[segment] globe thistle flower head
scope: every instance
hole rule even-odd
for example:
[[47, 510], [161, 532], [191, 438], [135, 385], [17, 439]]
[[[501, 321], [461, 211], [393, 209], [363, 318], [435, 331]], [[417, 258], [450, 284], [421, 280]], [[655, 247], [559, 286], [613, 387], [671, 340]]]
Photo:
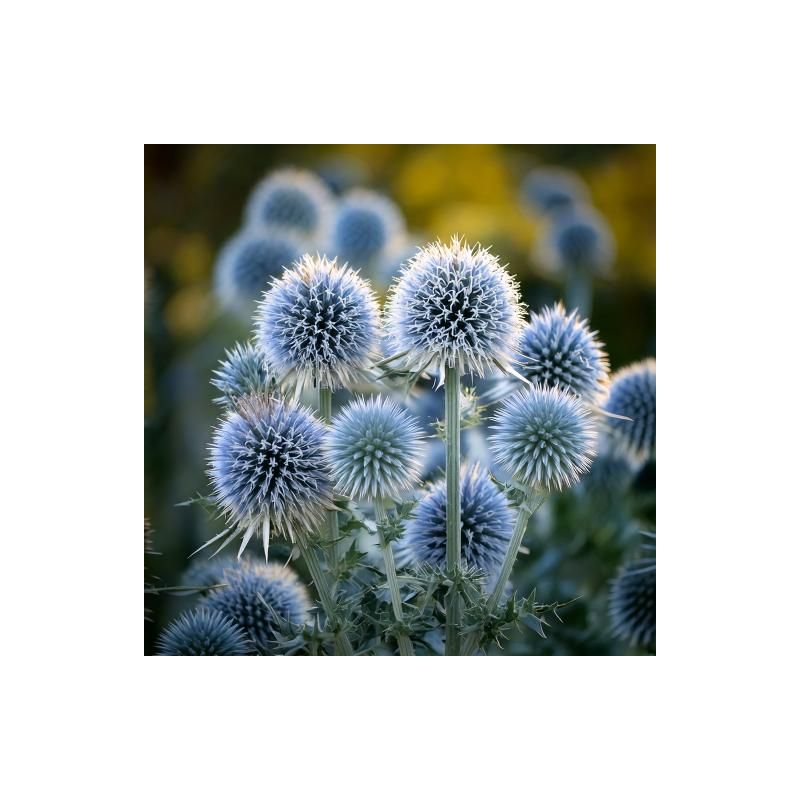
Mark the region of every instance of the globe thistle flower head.
[[398, 207], [388, 198], [375, 192], [361, 189], [351, 190], [341, 201], [334, 214], [330, 235], [329, 254], [335, 255], [340, 262], [347, 263], [353, 267], [367, 267], [376, 263], [395, 239], [403, 234], [405, 227], [404, 219]]
[[233, 554], [223, 554], [210, 558], [194, 558], [181, 576], [181, 586], [195, 589], [212, 587], [225, 582], [225, 574], [227, 570], [238, 568], [255, 562], [246, 553], [239, 559]]
[[216, 538], [229, 534], [222, 547], [240, 533], [243, 537], [240, 555], [254, 534], [263, 535], [265, 553], [271, 529], [293, 538], [293, 527], [298, 526], [312, 531], [322, 522], [325, 510], [332, 506], [332, 491], [323, 450], [325, 428], [311, 413], [274, 395], [256, 395], [242, 397], [235, 409], [229, 412], [216, 430], [210, 447], [209, 472], [215, 501], [229, 518], [230, 527]]
[[606, 392], [608, 381], [608, 358], [596, 333], [590, 330], [587, 321], [578, 316], [577, 309], [568, 314], [561, 302], [531, 315], [531, 322], [525, 327], [520, 341], [519, 372], [533, 384], [548, 387], [554, 386], [570, 392], [590, 403], [600, 402]]
[[551, 224], [548, 234], [543, 241], [540, 255], [542, 262], [554, 272], [571, 271], [609, 276], [616, 251], [613, 234], [605, 221], [595, 210], [587, 207], [578, 207], [556, 217]]
[[525, 178], [522, 185], [522, 192], [523, 200], [529, 204], [537, 213], [544, 215], [553, 215], [563, 212], [590, 201], [589, 191], [585, 184], [575, 173], [556, 167], [543, 167], [532, 170]]
[[413, 486], [420, 478], [423, 447], [422, 432], [410, 413], [383, 396], [374, 396], [368, 399], [358, 398], [346, 406], [334, 419], [327, 440], [327, 453], [338, 493], [356, 499], [396, 497]]
[[652, 647], [656, 640], [656, 563], [654, 558], [645, 558], [629, 563], [621, 568], [616, 578], [612, 581], [609, 596], [609, 611], [613, 635], [626, 640], [633, 646]]
[[293, 571], [288, 568], [271, 564], [254, 564], [226, 570], [224, 577], [227, 585], [210, 593], [202, 602], [202, 607], [221, 613], [232, 620], [246, 632], [260, 654], [267, 655], [273, 652], [283, 624], [304, 625], [309, 619], [311, 603], [308, 593]]
[[[478, 568], [491, 577], [497, 573], [502, 565], [512, 533], [514, 517], [508, 500], [491, 480], [486, 470], [477, 465], [464, 465], [461, 469], [460, 493], [461, 497], [461, 556], [467, 567]], [[401, 563], [425, 562], [438, 566], [444, 566], [446, 562], [446, 512], [447, 500], [446, 481], [442, 480], [435, 483], [421, 500], [407, 524], [398, 555]]]
[[265, 357], [268, 367], [282, 380], [292, 375], [300, 392], [305, 384], [322, 385], [333, 389], [354, 384], [376, 358], [380, 314], [376, 299], [368, 284], [354, 271], [326, 258], [306, 254], [271, 287], [259, 304], [256, 314], [257, 345]]
[[231, 350], [226, 350], [226, 359], [220, 362], [220, 368], [214, 372], [214, 376], [210, 382], [222, 394], [213, 401], [229, 409], [234, 408], [240, 398], [249, 394], [268, 393], [271, 381], [262, 356], [251, 343], [236, 343]]
[[291, 233], [264, 229], [242, 231], [227, 242], [220, 252], [215, 268], [215, 286], [218, 297], [225, 308], [249, 319], [253, 312], [255, 303], [269, 287], [270, 280], [282, 274], [283, 269], [299, 259], [306, 248], [302, 241]]
[[651, 358], [628, 366], [613, 375], [604, 409], [608, 412], [629, 419], [606, 418], [610, 436], [620, 450], [640, 466], [655, 454], [656, 440], [656, 361]]
[[409, 371], [421, 372], [430, 368], [443, 376], [445, 366], [457, 368], [460, 373], [476, 373], [482, 376], [489, 365], [503, 366], [512, 358], [522, 327], [522, 309], [517, 285], [495, 256], [479, 246], [471, 247], [455, 236], [449, 246], [437, 241], [422, 248], [406, 266], [390, 290], [386, 313], [386, 333], [395, 353], [404, 355]]
[[253, 648], [244, 630], [232, 620], [219, 611], [202, 608], [189, 611], [170, 624], [159, 637], [156, 647], [158, 654], [164, 656], [237, 656], [250, 655]]
[[274, 171], [255, 187], [246, 206], [245, 217], [248, 227], [270, 226], [292, 232], [306, 238], [316, 238], [323, 235], [328, 225], [333, 206], [333, 198], [326, 184], [313, 173], [305, 170], [287, 168]]
[[511, 395], [501, 406], [495, 418], [494, 431], [490, 436], [490, 448], [499, 462], [512, 473], [513, 478], [520, 483], [540, 491], [562, 490], [574, 484], [588, 471], [595, 452], [594, 448], [597, 437], [595, 422], [587, 405], [575, 395], [554, 387], [536, 387]]

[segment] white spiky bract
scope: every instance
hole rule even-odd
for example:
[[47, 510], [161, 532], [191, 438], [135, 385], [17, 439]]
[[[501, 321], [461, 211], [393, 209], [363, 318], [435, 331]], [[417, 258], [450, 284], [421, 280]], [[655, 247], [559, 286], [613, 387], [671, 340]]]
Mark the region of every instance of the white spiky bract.
[[390, 400], [378, 395], [368, 399], [358, 398], [346, 406], [334, 419], [328, 435], [326, 448], [337, 490], [341, 494], [355, 499], [396, 497], [413, 486], [420, 478], [423, 447], [422, 432], [410, 414]]
[[597, 338], [597, 333], [590, 330], [588, 322], [578, 315], [577, 309], [568, 314], [561, 302], [531, 315], [531, 321], [523, 331], [519, 347], [519, 372], [532, 383], [546, 387], [553, 386], [569, 391], [590, 403], [600, 403], [607, 392], [609, 365], [608, 358], [603, 345]]
[[334, 205], [334, 199], [326, 184], [315, 174], [309, 171], [293, 168], [284, 168], [273, 171], [255, 187], [248, 201], [245, 212], [245, 220], [249, 227], [269, 226], [294, 232], [306, 238], [318, 239], [326, 235]]
[[243, 537], [240, 555], [254, 534], [263, 535], [265, 555], [271, 530], [293, 539], [293, 529], [297, 526], [312, 532], [320, 525], [325, 511], [332, 507], [332, 489], [323, 448], [325, 428], [310, 412], [277, 396], [256, 394], [243, 397], [216, 429], [210, 449], [209, 474], [213, 488], [213, 498], [230, 520], [230, 527], [211, 541], [227, 536], [222, 547], [241, 533]]
[[324, 257], [306, 254], [278, 280], [274, 282], [259, 304], [256, 314], [256, 331], [257, 343], [269, 367], [281, 382], [293, 378], [299, 393], [306, 384], [323, 386], [332, 389], [354, 385], [377, 357], [380, 316], [377, 300], [368, 284], [354, 271]]
[[543, 491], [561, 490], [574, 484], [588, 471], [595, 453], [597, 431], [594, 418], [587, 405], [574, 395], [553, 387], [537, 387], [514, 394], [503, 403], [495, 417], [494, 431], [490, 436], [490, 447], [498, 461], [511, 472], [515, 480], [528, 487]]
[[385, 315], [385, 331], [393, 354], [402, 354], [407, 370], [417, 372], [431, 370], [443, 377], [445, 367], [458, 368], [460, 373], [483, 375], [486, 369], [506, 365], [514, 354], [523, 324], [523, 313], [517, 283], [489, 251], [479, 246], [470, 247], [458, 237], [454, 237], [448, 246], [439, 241], [428, 244], [411, 259], [391, 288]]

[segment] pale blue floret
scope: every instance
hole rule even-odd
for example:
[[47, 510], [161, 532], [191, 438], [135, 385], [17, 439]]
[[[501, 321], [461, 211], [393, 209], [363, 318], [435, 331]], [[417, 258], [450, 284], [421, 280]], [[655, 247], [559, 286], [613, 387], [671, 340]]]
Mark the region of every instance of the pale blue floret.
[[378, 395], [367, 399], [359, 398], [349, 404], [334, 418], [327, 440], [327, 451], [337, 492], [354, 499], [396, 497], [413, 486], [420, 478], [422, 446], [422, 432], [411, 415], [392, 401]]
[[377, 301], [369, 285], [352, 270], [326, 258], [307, 254], [275, 282], [259, 304], [256, 315], [256, 343], [272, 372], [281, 383], [289, 379], [294, 380], [299, 391], [306, 385], [322, 385], [332, 389], [354, 385], [376, 358], [380, 316]]
[[541, 167], [531, 171], [522, 182], [522, 198], [538, 213], [544, 215], [554, 215], [588, 202], [590, 198], [588, 189], [581, 179], [574, 173], [557, 167]]
[[216, 430], [210, 449], [209, 474], [213, 489], [213, 498], [229, 519], [230, 527], [216, 538], [228, 535], [223, 546], [241, 533], [243, 537], [240, 554], [254, 534], [263, 536], [266, 553], [271, 530], [293, 539], [293, 529], [298, 526], [307, 531], [316, 530], [332, 502], [332, 490], [323, 449], [325, 428], [310, 412], [275, 396], [249, 395], [240, 400], [235, 410], [230, 411]]
[[539, 491], [554, 491], [564, 489], [574, 484], [588, 471], [594, 456], [597, 433], [594, 419], [585, 403], [573, 394], [554, 387], [547, 388], [537, 387], [511, 395], [503, 404], [494, 419], [493, 432], [489, 437], [490, 447], [495, 457], [512, 475], [515, 481]]
[[621, 451], [640, 464], [654, 456], [656, 445], [656, 361], [651, 358], [628, 366], [613, 375], [608, 396], [604, 407], [609, 413], [629, 418], [627, 419], [608, 418], [609, 435]]
[[388, 198], [375, 192], [360, 189], [351, 191], [341, 200], [334, 214], [327, 254], [336, 257], [339, 263], [346, 263], [353, 268], [365, 268], [375, 265], [397, 237], [402, 236], [405, 230], [404, 219], [398, 207]]
[[236, 343], [230, 350], [226, 350], [226, 359], [220, 362], [220, 367], [214, 373], [211, 384], [222, 393], [213, 401], [228, 408], [234, 408], [239, 399], [246, 395], [256, 393], [265, 393], [269, 391], [271, 382], [269, 374], [264, 364], [263, 356], [249, 343]]
[[333, 208], [333, 197], [324, 182], [312, 172], [289, 168], [274, 171], [256, 186], [248, 201], [245, 214], [248, 227], [270, 226], [293, 232], [305, 238], [312, 239], [325, 235]]
[[169, 625], [160, 635], [156, 646], [157, 654], [164, 656], [240, 656], [252, 654], [253, 646], [242, 627], [220, 611], [202, 608], [187, 612]]
[[408, 263], [391, 289], [385, 315], [385, 331], [392, 354], [404, 355], [395, 362], [414, 372], [430, 371], [442, 377], [446, 366], [458, 369], [460, 373], [483, 375], [485, 370], [506, 366], [515, 351], [522, 326], [522, 313], [517, 284], [501, 265], [496, 257], [481, 247], [470, 247], [455, 236], [449, 245], [438, 242], [428, 244]]
[[[463, 465], [461, 471], [461, 555], [465, 566], [480, 569], [491, 578], [499, 571], [507, 551], [514, 523], [514, 515], [506, 497], [491, 480], [486, 470], [477, 465]], [[446, 562], [446, 511], [447, 501], [446, 482], [442, 480], [434, 484], [429, 491], [420, 501], [406, 527], [405, 534], [398, 548], [398, 556], [401, 564], [424, 562], [443, 567]]]
[[255, 303], [269, 287], [271, 279], [280, 276], [284, 269], [299, 259], [306, 249], [305, 244], [292, 233], [263, 229], [240, 231], [222, 247], [215, 268], [215, 284], [218, 297], [224, 307], [250, 319], [255, 307]]
[[220, 612], [232, 620], [244, 630], [255, 645], [257, 652], [262, 655], [270, 655], [275, 651], [282, 625], [289, 623], [294, 626], [303, 625], [308, 621], [312, 604], [305, 588], [292, 570], [276, 565], [246, 564], [239, 567], [226, 570], [224, 574], [226, 586], [212, 591], [203, 601], [203, 607]]
[[568, 314], [561, 303], [531, 315], [531, 321], [524, 329], [520, 343], [517, 369], [530, 383], [546, 387], [555, 387], [571, 392], [590, 403], [596, 403], [603, 399], [608, 385], [608, 358], [595, 332], [591, 331], [587, 321], [579, 316], [576, 309]]

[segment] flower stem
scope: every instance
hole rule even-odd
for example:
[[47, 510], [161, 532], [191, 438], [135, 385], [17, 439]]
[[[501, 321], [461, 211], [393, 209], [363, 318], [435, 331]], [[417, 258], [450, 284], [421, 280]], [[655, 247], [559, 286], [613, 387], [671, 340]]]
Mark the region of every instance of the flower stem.
[[[449, 573], [455, 574], [461, 564], [460, 444], [460, 376], [458, 366], [451, 367], [445, 366], [445, 419], [446, 441], [446, 492], [447, 496], [446, 511], [446, 568]], [[460, 655], [461, 602], [458, 586], [452, 585], [445, 598], [446, 620], [445, 655]]]
[[[519, 508], [516, 522], [505, 558], [492, 593], [489, 598], [487, 605], [487, 613], [493, 613], [501, 598], [506, 584], [510, 576], [520, 548], [529, 520], [535, 512], [543, 503], [547, 494], [530, 489], [527, 493], [523, 502]], [[465, 641], [464, 653], [470, 654], [474, 652], [480, 641], [480, 632], [470, 634]]]
[[336, 654], [349, 656], [354, 654], [352, 646], [344, 632], [339, 629], [339, 622], [336, 610], [336, 606], [332, 589], [324, 572], [312, 544], [308, 539], [305, 531], [297, 530], [295, 534], [295, 540], [311, 575], [323, 608], [328, 619], [328, 624], [335, 632], [335, 646]]
[[[380, 546], [382, 550], [387, 578], [395, 619], [402, 626], [404, 622], [399, 586], [396, 571], [394, 557], [390, 542], [387, 542], [381, 528], [381, 524], [386, 521], [387, 517], [386, 511], [381, 498], [375, 498], [374, 502], [375, 508], [375, 515]], [[407, 634], [401, 632], [397, 637], [400, 656], [414, 656], [415, 654], [412, 642]]]
[[570, 273], [566, 288], [566, 300], [568, 312], [574, 309], [578, 309], [581, 316], [587, 319], [591, 316], [593, 293], [592, 278], [591, 274], [584, 270], [573, 269]]
[[[334, 509], [326, 512], [326, 530], [324, 534], [326, 541], [326, 550], [329, 569], [334, 573], [338, 563], [338, 548], [337, 544], [338, 534], [338, 524], [337, 511]], [[332, 401], [333, 391], [319, 382], [318, 408], [321, 419], [326, 425], [330, 424], [332, 417]]]

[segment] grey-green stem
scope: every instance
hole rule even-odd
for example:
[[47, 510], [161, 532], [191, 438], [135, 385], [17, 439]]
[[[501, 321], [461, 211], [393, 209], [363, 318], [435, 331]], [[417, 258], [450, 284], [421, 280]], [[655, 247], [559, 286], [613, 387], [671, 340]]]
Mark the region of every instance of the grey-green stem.
[[[445, 420], [446, 442], [446, 568], [449, 573], [455, 574], [461, 564], [460, 445], [460, 377], [458, 365], [451, 367], [445, 366]], [[446, 622], [445, 633], [445, 655], [460, 655], [461, 603], [458, 586], [452, 585], [445, 599]]]
[[[507, 551], [493, 591], [489, 598], [487, 605], [487, 611], [492, 614], [498, 606], [507, 582], [512, 572], [530, 518], [543, 503], [547, 494], [530, 489], [518, 511], [517, 519]], [[472, 633], [465, 640], [464, 653], [473, 654], [480, 642], [480, 633]]]
[[308, 539], [305, 531], [296, 531], [295, 540], [302, 556], [310, 573], [324, 611], [328, 619], [328, 624], [336, 632], [334, 641], [336, 654], [349, 656], [354, 655], [352, 645], [344, 632], [339, 629], [339, 623], [333, 591], [326, 575], [321, 566], [313, 545]]
[[[334, 572], [338, 563], [338, 524], [337, 511], [333, 509], [326, 512], [326, 527], [324, 532], [326, 543], [326, 552], [329, 564], [329, 569]], [[332, 403], [333, 393], [331, 389], [319, 383], [318, 407], [320, 418], [326, 425], [330, 424], [332, 417]]]
[[[402, 626], [404, 622], [404, 618], [394, 558], [391, 543], [387, 541], [381, 529], [381, 524], [387, 520], [387, 514], [382, 498], [375, 498], [374, 502], [378, 536], [383, 555], [388, 586], [390, 593], [395, 619]], [[401, 656], [415, 656], [413, 645], [408, 635], [402, 633], [397, 636], [399, 652]]]

